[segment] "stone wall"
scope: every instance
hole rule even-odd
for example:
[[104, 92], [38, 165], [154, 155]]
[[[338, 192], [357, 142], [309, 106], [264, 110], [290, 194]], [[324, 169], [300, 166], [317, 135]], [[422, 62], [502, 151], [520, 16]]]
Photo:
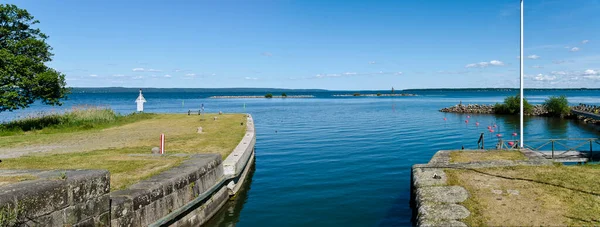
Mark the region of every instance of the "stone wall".
[[110, 193], [111, 201], [111, 226], [147, 226], [193, 200], [199, 195], [205, 192], [218, 183], [223, 177], [223, 169], [221, 163], [221, 156], [217, 154], [199, 154], [191, 157], [182, 164], [131, 186], [124, 190], [117, 191]]
[[107, 170], [78, 170], [56, 171], [14, 170], [2, 170], [0, 175], [4, 176], [17, 175], [33, 175], [39, 179], [10, 184], [0, 187], [0, 216], [4, 226], [18, 225], [29, 226], [109, 226], [110, 214], [109, 204], [110, 178]]

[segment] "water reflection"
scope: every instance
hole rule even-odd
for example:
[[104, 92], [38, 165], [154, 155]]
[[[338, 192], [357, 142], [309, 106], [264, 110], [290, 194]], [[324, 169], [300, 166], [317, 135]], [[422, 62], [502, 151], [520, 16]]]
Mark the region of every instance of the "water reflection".
[[250, 168], [246, 179], [236, 197], [229, 201], [204, 225], [207, 226], [215, 226], [228, 227], [235, 226], [239, 221], [241, 211], [248, 198], [248, 193], [251, 187], [252, 180], [255, 170], [255, 164]]

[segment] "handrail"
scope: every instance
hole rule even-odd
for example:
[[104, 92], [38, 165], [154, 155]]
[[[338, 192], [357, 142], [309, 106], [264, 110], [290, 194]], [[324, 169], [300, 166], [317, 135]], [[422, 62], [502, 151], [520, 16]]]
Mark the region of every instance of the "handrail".
[[[546, 147], [551, 146], [551, 157], [553, 160], [555, 155], [560, 156], [572, 151], [589, 152], [589, 156], [590, 158], [594, 157], [594, 150], [593, 143], [600, 144], [600, 138], [561, 138], [557, 139], [531, 139], [529, 143], [524, 145], [524, 148], [534, 151], [542, 153], [543, 156], [548, 155], [541, 152], [541, 150]], [[519, 140], [509, 140], [499, 139], [497, 144], [496, 149], [502, 150], [507, 149], [515, 149], [519, 145]], [[566, 141], [581, 141], [581, 142], [571, 146], [566, 143]], [[589, 150], [581, 150], [580, 148], [588, 144], [589, 144]], [[510, 146], [506, 144], [512, 142], [514, 145]], [[544, 142], [540, 145], [534, 143], [536, 142]], [[561, 153], [555, 154], [555, 151], [559, 151]], [[479, 141], [478, 146], [479, 148]], [[565, 149], [558, 149], [563, 148]]]

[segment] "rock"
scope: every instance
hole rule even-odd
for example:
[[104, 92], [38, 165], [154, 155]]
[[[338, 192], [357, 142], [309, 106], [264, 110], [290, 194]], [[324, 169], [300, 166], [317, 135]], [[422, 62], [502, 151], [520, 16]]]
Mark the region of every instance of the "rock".
[[203, 128], [202, 127], [198, 127], [197, 129], [197, 133], [203, 133]]
[[219, 111], [219, 115], [222, 115], [223, 114], [222, 111]]
[[151, 151], [152, 151], [153, 154], [159, 154], [160, 149], [158, 148], [160, 147], [153, 147]]
[[507, 192], [511, 195], [520, 195], [520, 192], [517, 190], [509, 190], [511, 189], [507, 190]]
[[504, 192], [501, 190], [494, 189], [490, 191], [492, 191], [492, 193], [499, 195], [500, 195]]
[[218, 119], [215, 115], [215, 117], [213, 117], [213, 120], [217, 120]]

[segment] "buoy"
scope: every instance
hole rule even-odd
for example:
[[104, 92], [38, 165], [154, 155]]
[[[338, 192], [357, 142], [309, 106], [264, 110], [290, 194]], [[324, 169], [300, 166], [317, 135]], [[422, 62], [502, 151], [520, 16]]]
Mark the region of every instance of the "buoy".
[[467, 118], [470, 118], [470, 115], [467, 115]]
[[508, 145], [512, 147], [514, 144], [514, 142], [508, 142]]
[[518, 133], [514, 132], [513, 131], [512, 136], [517, 136], [517, 134]]
[[490, 133], [493, 133], [495, 131], [492, 129], [490, 129]]
[[502, 134], [498, 134], [496, 135], [498, 138], [502, 137]]
[[491, 126], [486, 127], [489, 129], [487, 130], [491, 130]]
[[468, 125], [469, 120], [465, 120], [465, 124], [466, 122]]
[[479, 122], [476, 122], [476, 126], [479, 126]]
[[443, 120], [446, 121], [448, 119], [444, 117]]

